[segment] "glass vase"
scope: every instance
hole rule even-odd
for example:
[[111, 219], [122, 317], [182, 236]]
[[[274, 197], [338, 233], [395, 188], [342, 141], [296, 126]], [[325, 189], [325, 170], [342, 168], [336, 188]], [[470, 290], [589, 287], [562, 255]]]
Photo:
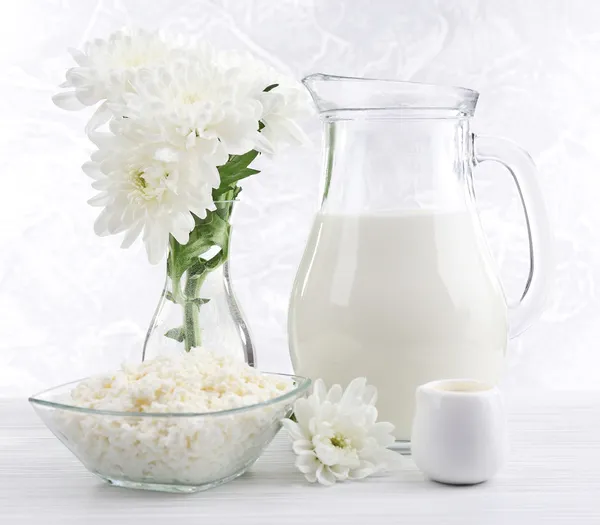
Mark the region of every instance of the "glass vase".
[[142, 361], [162, 355], [171, 355], [198, 347], [203, 347], [219, 353], [243, 358], [250, 366], [256, 366], [255, 354], [249, 329], [234, 294], [231, 282], [229, 258], [232, 230], [231, 219], [235, 201], [215, 202], [216, 210], [207, 212], [205, 219], [195, 218], [195, 226], [186, 245], [178, 243], [172, 236], [170, 240], [165, 285], [147, 333], [143, 348]]

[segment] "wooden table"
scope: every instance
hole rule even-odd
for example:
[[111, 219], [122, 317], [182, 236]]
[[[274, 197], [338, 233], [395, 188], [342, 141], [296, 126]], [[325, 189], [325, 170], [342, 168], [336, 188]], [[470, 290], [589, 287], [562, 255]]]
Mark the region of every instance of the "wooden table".
[[454, 525], [600, 524], [600, 392], [588, 393], [582, 392], [509, 399], [512, 459], [496, 480], [485, 484], [471, 487], [450, 487], [426, 481], [411, 462], [404, 470], [381, 477], [341, 484], [328, 488], [308, 484], [293, 466], [294, 456], [284, 435], [280, 434], [264, 455], [247, 474], [235, 481], [216, 489], [190, 495], [177, 495], [119, 489], [103, 483], [85, 470], [73, 456], [51, 435], [24, 400], [0, 400], [0, 525], [36, 524], [103, 524], [198, 524], [287, 524], [372, 525], [380, 523]]

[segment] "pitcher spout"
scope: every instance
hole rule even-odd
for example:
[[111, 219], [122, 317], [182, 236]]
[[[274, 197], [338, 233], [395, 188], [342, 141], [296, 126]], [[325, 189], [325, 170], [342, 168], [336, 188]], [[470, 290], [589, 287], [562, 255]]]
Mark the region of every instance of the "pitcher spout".
[[418, 116], [424, 118], [470, 117], [474, 113], [479, 93], [467, 88], [427, 84], [392, 80], [337, 76], [318, 73], [305, 77], [302, 81], [310, 93], [319, 113], [325, 116], [330, 116], [334, 113], [351, 111], [389, 113], [390, 111], [408, 117]]

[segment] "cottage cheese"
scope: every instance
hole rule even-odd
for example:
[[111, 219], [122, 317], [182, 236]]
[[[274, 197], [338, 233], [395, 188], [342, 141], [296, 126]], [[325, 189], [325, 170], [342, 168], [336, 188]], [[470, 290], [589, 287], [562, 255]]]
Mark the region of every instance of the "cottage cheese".
[[81, 382], [70, 394], [70, 403], [85, 408], [142, 413], [165, 414], [161, 416], [112, 416], [61, 412], [57, 424], [75, 452], [89, 469], [107, 478], [148, 483], [200, 485], [231, 476], [252, 462], [260, 449], [279, 429], [278, 421], [286, 415], [290, 402], [281, 402], [233, 414], [184, 417], [167, 417], [165, 413], [195, 413], [214, 412], [251, 405], [277, 397], [294, 388], [292, 382], [262, 373], [231, 357], [219, 356], [202, 348], [176, 357], [162, 357], [136, 365], [125, 365], [116, 373], [91, 378]]
[[161, 357], [138, 364], [125, 364], [117, 373], [90, 378], [80, 383], [71, 393], [72, 403], [78, 406], [96, 409], [135, 412], [163, 413], [168, 412], [210, 412], [231, 409], [266, 401], [283, 394], [291, 388], [291, 383], [276, 376], [265, 375], [238, 359], [228, 356], [220, 356], [204, 349], [195, 349], [190, 352], [173, 357]]

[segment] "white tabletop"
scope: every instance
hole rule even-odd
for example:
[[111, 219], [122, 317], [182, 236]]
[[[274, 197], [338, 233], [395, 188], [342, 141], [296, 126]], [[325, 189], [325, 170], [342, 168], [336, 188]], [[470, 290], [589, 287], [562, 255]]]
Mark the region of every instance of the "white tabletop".
[[24, 400], [0, 400], [0, 525], [36, 524], [167, 524], [172, 525], [245, 523], [258, 525], [285, 524], [373, 525], [381, 523], [461, 525], [578, 524], [600, 524], [600, 392], [541, 395], [534, 399], [509, 399], [512, 459], [496, 480], [485, 484], [471, 487], [449, 487], [426, 481], [411, 463], [403, 471], [359, 482], [349, 482], [329, 488], [307, 484], [293, 466], [294, 456], [283, 434], [279, 435], [261, 459], [241, 478], [221, 487], [192, 495], [178, 495], [120, 489], [105, 484], [91, 474], [47, 431]]

